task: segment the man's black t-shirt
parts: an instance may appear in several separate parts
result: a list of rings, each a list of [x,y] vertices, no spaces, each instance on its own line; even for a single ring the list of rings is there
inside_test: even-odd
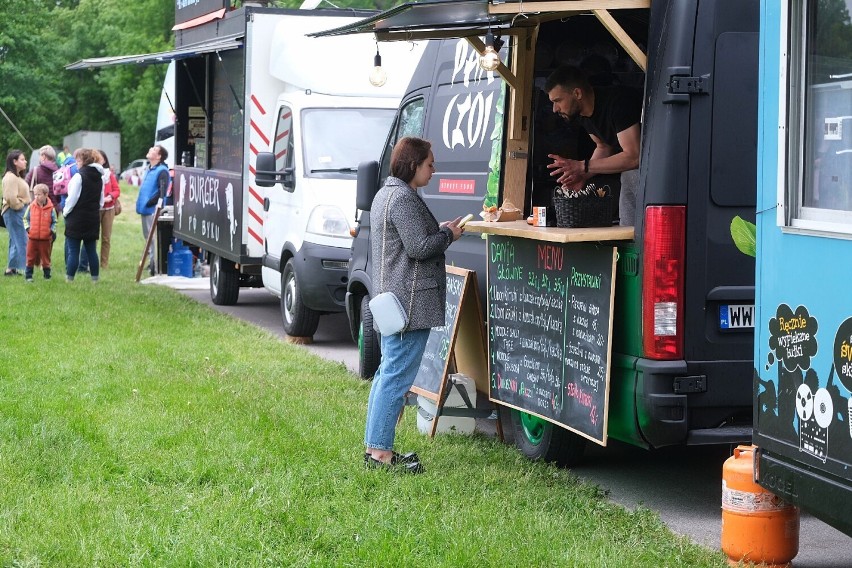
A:
[[[595,106],[591,117],[578,116],[579,122],[589,134],[594,135],[613,148],[615,154],[623,151],[618,141],[617,134],[640,122],[642,109],[643,97],[642,93],[638,90],[622,86],[614,87],[595,87]]]

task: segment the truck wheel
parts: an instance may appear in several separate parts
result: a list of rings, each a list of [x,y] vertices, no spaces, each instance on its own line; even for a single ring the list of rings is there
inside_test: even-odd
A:
[[[312,337],[317,330],[320,314],[304,305],[301,297],[301,293],[292,259],[286,263],[282,276],[281,297],[280,303],[284,329],[287,334],[294,337]]]
[[[212,260],[210,263],[210,285],[211,297],[214,304],[219,305],[233,305],[237,303],[239,295],[239,275],[233,268],[222,265],[225,264],[220,256],[216,255],[212,255]]]
[[[516,446],[530,459],[551,462],[561,467],[575,465],[581,461],[586,442],[585,438],[533,415],[518,411],[514,409],[510,411],[512,428]]]
[[[380,343],[380,338],[373,324],[372,314],[369,308],[369,296],[362,296],[360,307],[360,319],[358,345],[359,349],[359,374],[362,379],[371,379],[374,375],[379,365],[381,356]]]

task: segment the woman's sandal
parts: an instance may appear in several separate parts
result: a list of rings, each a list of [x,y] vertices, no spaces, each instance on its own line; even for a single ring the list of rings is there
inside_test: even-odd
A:
[[[424,473],[425,469],[419,461],[409,462],[397,461],[392,458],[391,462],[387,463],[377,460],[370,455],[367,455],[365,461],[365,467],[368,469],[379,469],[389,471],[398,471],[402,473],[408,473],[415,474]]]

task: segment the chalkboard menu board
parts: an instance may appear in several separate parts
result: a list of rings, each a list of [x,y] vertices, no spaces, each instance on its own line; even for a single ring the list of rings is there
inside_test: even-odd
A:
[[[520,238],[488,235],[488,305],[489,383],[491,399],[552,421],[605,446],[609,374],[609,348],[615,261],[615,247],[582,243],[561,244]]]
[[[441,392],[450,361],[451,347],[454,338],[457,320],[465,287],[466,273],[452,270],[452,267],[447,267],[446,281],[447,285],[446,293],[445,326],[433,328],[430,332],[418,372],[411,390],[425,396],[432,396],[437,399]]]

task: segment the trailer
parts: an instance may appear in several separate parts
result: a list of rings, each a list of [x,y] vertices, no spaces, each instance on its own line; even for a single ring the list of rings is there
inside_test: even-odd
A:
[[[94,131],[80,130],[63,137],[63,145],[72,151],[79,148],[91,148],[105,151],[111,165],[117,169],[121,167],[121,138],[120,133],[116,132]]]

